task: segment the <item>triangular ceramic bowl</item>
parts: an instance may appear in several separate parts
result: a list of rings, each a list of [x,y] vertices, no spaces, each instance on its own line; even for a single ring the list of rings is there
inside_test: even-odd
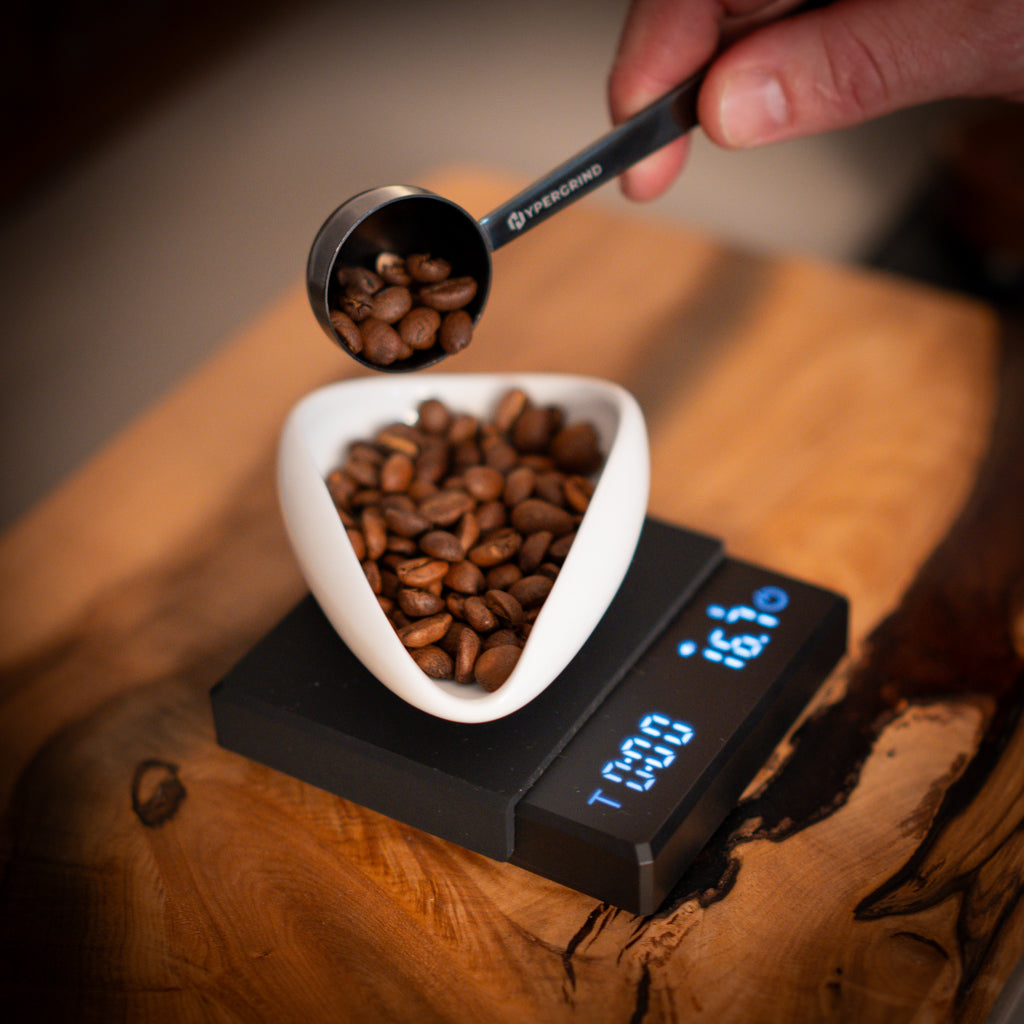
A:
[[[304,397],[289,414],[280,441],[278,475],[280,500],[286,529],[307,584],[339,635],[373,675],[405,701],[434,716],[458,722],[477,723],[499,719],[523,707],[549,685],[582,647],[612,600],[630,564],[645,516],[649,489],[649,455],[645,422],[636,400],[619,385],[581,376],[549,374],[417,374],[361,378],[329,385]],[[370,436],[392,421],[414,422],[420,402],[437,397],[453,410],[490,418],[501,396],[514,386],[522,389],[534,403],[562,405],[569,421],[588,420],[595,426],[606,458],[588,509],[558,578],[538,616],[514,671],[497,691],[429,677],[414,663],[378,604],[343,527],[325,483],[326,475],[342,462],[349,442]]]

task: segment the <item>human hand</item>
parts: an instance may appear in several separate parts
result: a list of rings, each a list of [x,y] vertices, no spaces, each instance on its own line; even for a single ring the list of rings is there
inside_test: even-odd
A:
[[[1024,0],[838,0],[829,6],[784,17],[800,0],[632,0],[609,79],[609,102],[614,122],[622,121],[711,61],[698,101],[698,114],[705,133],[715,142],[728,148],[743,148],[854,125],[903,108],[950,97],[999,97],[1024,101]],[[684,166],[689,142],[684,136],[621,175],[622,189],[632,199],[650,199],[665,191]]]

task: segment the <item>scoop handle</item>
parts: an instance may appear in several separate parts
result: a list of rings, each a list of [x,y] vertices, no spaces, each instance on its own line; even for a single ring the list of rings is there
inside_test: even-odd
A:
[[[547,218],[569,203],[585,195],[685,133],[698,124],[696,109],[697,94],[705,76],[701,71],[647,106],[482,218],[478,223],[493,251]]]

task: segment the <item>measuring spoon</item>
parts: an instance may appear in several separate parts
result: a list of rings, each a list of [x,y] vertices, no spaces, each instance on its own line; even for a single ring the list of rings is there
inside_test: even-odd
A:
[[[479,220],[458,205],[422,187],[396,185],[382,186],[359,193],[337,208],[322,225],[313,243],[307,265],[307,291],[315,316],[327,335],[360,363],[382,372],[402,372],[422,369],[443,359],[446,354],[438,344],[385,367],[371,362],[351,350],[332,325],[330,315],[340,266],[371,266],[382,251],[401,254],[426,253],[443,256],[452,265],[452,277],[469,276],[477,281],[476,295],[465,308],[476,324],[481,315],[488,295],[492,274],[491,253],[690,130],[697,124],[696,99],[705,74],[700,72],[652,103]]]

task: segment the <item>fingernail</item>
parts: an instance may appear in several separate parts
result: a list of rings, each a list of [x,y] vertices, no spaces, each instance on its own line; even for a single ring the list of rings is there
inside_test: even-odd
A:
[[[789,104],[780,82],[773,74],[761,71],[738,71],[728,78],[723,89],[719,110],[723,136],[729,145],[740,147],[750,146],[769,141],[776,137],[789,122]]]

